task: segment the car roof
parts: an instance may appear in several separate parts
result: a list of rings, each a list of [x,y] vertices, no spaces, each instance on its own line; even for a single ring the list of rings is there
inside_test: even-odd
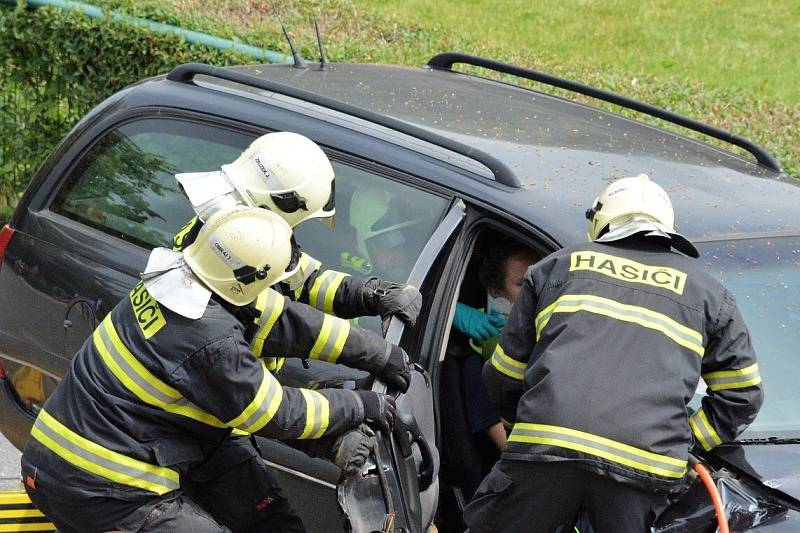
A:
[[[321,95],[406,122],[487,153],[503,161],[514,171],[522,185],[518,190],[507,188],[481,196],[483,200],[543,228],[558,226],[558,230],[549,232],[563,245],[586,238],[584,212],[600,189],[612,179],[645,173],[667,190],[675,207],[677,229],[693,240],[713,240],[757,234],[800,234],[800,185],[793,179],[761,166],[756,162],[693,139],[573,101],[521,87],[448,70],[368,64],[327,64],[324,70],[314,67],[300,69],[285,65],[259,65],[235,67],[231,69]],[[475,194],[475,187],[465,183],[465,192]]]

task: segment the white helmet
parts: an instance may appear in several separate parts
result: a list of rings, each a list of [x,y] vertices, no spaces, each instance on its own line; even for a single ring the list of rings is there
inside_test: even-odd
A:
[[[330,162],[321,148],[308,138],[292,132],[278,132],[264,135],[255,140],[234,162],[220,167],[247,205],[269,209],[280,215],[292,227],[311,218],[331,219],[335,214],[335,198],[334,173]]]
[[[291,241],[292,231],[288,224],[275,213],[262,209],[240,206],[214,213],[202,227],[195,241],[183,251],[184,259],[195,275],[199,278],[214,292],[227,301],[237,306],[243,306],[252,302],[263,290],[291,275],[292,247]]]
[[[588,236],[592,241],[614,239],[603,239],[604,232],[634,222],[642,221],[669,237],[673,246],[680,251],[693,257],[698,257],[698,251],[687,239],[674,230],[674,211],[669,197],[663,188],[650,180],[646,174],[640,174],[634,177],[621,178],[607,185],[600,193],[585,214],[588,221]],[[618,239],[632,234],[631,230],[621,232]]]

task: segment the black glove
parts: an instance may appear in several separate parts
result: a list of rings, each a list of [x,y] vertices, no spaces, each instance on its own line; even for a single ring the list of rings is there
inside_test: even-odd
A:
[[[395,345],[391,345],[391,353],[384,367],[377,375],[380,379],[386,383],[389,388],[396,389],[404,393],[408,390],[410,384],[412,373],[412,367],[408,361],[408,357],[403,349]]]
[[[346,476],[350,476],[356,474],[362,470],[373,448],[376,444],[375,433],[369,426],[362,424],[357,428],[337,436],[332,449],[332,455],[329,459],[342,469]]]
[[[312,457],[324,458],[336,464],[343,472],[346,477],[357,473],[362,470],[367,459],[376,442],[374,432],[368,425],[362,424],[358,428],[336,435],[327,435],[318,439],[286,440],[285,443],[303,452]]]
[[[422,295],[414,286],[380,280],[379,278],[370,278],[365,284],[362,290],[363,303],[367,313],[380,317],[385,320],[392,316],[396,316],[409,326],[414,326],[422,305]]]
[[[364,407],[365,419],[365,423],[372,428],[388,433],[392,430],[395,421],[396,409],[394,398],[388,395],[369,391],[354,391],[361,397]]]

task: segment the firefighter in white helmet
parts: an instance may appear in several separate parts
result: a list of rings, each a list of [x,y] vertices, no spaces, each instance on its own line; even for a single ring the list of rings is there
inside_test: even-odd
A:
[[[237,207],[211,214],[195,241],[182,253],[155,248],[140,282],[109,314],[77,354],[70,369],[38,415],[22,459],[22,473],[32,501],[64,532],[107,531],[304,531],[302,526],[259,456],[241,454],[243,446],[231,446],[230,431],[284,439],[321,439],[313,448],[350,473],[360,470],[374,442],[374,435],[364,422],[386,431],[393,424],[394,408],[392,397],[372,392],[337,389],[314,391],[282,387],[248,347],[244,325],[231,312],[250,303],[267,288],[291,274],[291,228],[277,214],[261,209]],[[221,453],[243,461],[253,473],[239,468],[207,478],[206,458]]]
[[[350,323],[346,318],[376,314],[386,318],[393,314],[411,324],[415,322],[421,303],[421,296],[415,288],[384,281],[374,277],[360,278],[322,269],[320,263],[298,249],[293,239],[293,253],[290,268],[292,275],[260,293],[252,306],[236,308],[235,313],[247,325],[246,338],[253,352],[263,360],[267,369],[276,374],[280,371],[287,357],[313,359],[342,364],[367,371],[383,380],[391,390],[406,391],[411,380],[411,365],[404,350],[383,340],[379,335]],[[331,226],[335,215],[333,170],[327,156],[314,142],[296,133],[280,132],[263,135],[255,140],[235,161],[212,172],[181,174],[176,176],[197,214],[175,237],[173,249],[180,250],[194,242],[205,220],[218,210],[240,205],[263,208],[276,213],[293,227],[311,218],[319,218]],[[224,504],[219,513],[215,512],[218,503],[226,500],[203,488],[218,474],[247,476],[248,472],[236,473],[249,463],[243,459],[257,454],[244,437],[232,436],[220,451],[208,460],[196,477],[205,479],[193,492],[223,523],[230,520],[220,516],[228,511]],[[309,450],[293,441],[293,447]]]
[[[335,185],[333,168],[324,152],[310,139],[292,132],[278,132],[264,135],[255,140],[234,162],[222,166],[219,171],[175,175],[199,216],[187,224],[175,237],[174,249],[179,250],[193,239],[205,217],[223,207],[242,204],[268,209],[278,214],[293,227],[307,220],[316,218],[333,228],[335,213]],[[292,299],[308,304],[328,314],[344,318],[372,315],[387,319],[394,315],[410,326],[414,325],[421,306],[421,294],[413,287],[372,277],[361,278],[322,268],[322,264],[305,253],[300,253],[298,248],[298,270],[277,289]]]
[[[754,419],[763,401],[761,379],[749,335],[732,294],[693,260],[700,255],[694,245],[675,230],[673,209],[667,193],[644,174],[615,181],[605,187],[586,212],[590,242],[557,251],[530,268],[491,359],[484,367],[483,376],[490,398],[513,427],[501,457],[479,488],[463,514],[471,532],[550,532],[574,520],[579,508],[585,507],[596,532],[647,531],[667,503],[667,494],[683,488],[690,448],[701,453],[736,438]],[[696,412],[687,407],[702,375],[708,391]]]

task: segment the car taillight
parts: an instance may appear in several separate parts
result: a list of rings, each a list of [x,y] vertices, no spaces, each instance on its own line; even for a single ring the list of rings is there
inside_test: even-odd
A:
[[[5,370],[3,366],[2,360],[0,358],[0,379],[6,379],[6,375]]]
[[[15,230],[6,224],[0,232],[0,267],[1,269],[6,249],[13,235]]]

